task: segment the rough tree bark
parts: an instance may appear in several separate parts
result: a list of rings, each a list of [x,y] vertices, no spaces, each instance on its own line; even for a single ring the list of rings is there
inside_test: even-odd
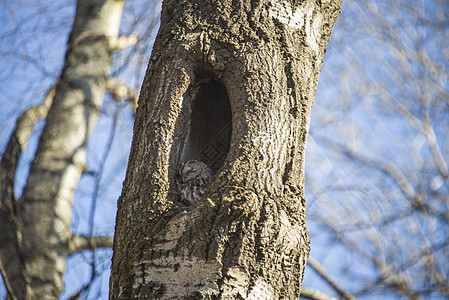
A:
[[[9,296],[21,299],[57,299],[63,287],[62,278],[68,256],[73,250],[70,226],[72,198],[79,179],[85,168],[85,147],[89,136],[94,126],[103,100],[112,52],[117,42],[119,26],[124,0],[78,0],[74,24],[68,43],[64,68],[60,77],[43,105],[33,108],[19,120],[1,162],[2,183],[1,188],[1,204],[0,223],[2,227],[0,250],[2,273],[9,285]],[[13,194],[15,170],[22,151],[37,119],[47,116],[45,128],[40,139],[36,155],[31,167],[27,183],[20,201],[16,201]]]
[[[166,0],[163,4],[160,29],[153,50],[140,96],[128,169],[118,207],[110,289],[110,299],[150,298],[171,299],[183,298],[196,299],[210,298],[217,299],[245,298],[270,299],[294,299],[298,297],[309,250],[309,240],[305,222],[304,171],[304,153],[312,105],[322,62],[331,31],[340,11],[341,1],[207,0],[186,1]],[[199,159],[211,166],[216,173],[201,202],[193,207],[184,208],[178,205],[179,196],[173,178],[179,164],[193,158]]]

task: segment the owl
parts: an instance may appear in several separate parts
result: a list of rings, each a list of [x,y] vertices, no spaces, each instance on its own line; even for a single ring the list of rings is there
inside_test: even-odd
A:
[[[210,182],[213,176],[213,172],[207,165],[200,161],[196,160],[190,160],[185,163],[181,164],[176,174],[175,179],[181,198],[181,203],[188,206],[198,203],[205,191],[206,187]]]

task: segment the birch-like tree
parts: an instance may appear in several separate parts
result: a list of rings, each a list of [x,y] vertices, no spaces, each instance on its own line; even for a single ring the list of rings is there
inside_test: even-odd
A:
[[[72,235],[70,229],[73,196],[81,175],[86,171],[85,158],[85,149],[88,138],[94,127],[102,103],[109,71],[112,51],[117,47],[119,27],[124,1],[110,0],[102,1],[78,0],[74,23],[68,42],[64,66],[60,76],[41,105],[31,108],[18,119],[15,129],[3,154],[0,166],[1,181],[0,238],[0,258],[2,274],[10,299],[57,299],[63,287],[62,277],[66,266],[66,260],[69,254],[84,247],[93,246],[92,242]],[[30,170],[26,186],[20,199],[14,197],[14,180],[18,163],[34,125],[40,118],[45,118],[46,124],[40,139],[38,148]]]

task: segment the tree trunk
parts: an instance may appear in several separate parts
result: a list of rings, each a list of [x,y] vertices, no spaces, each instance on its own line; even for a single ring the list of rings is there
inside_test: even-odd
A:
[[[9,223],[8,229],[16,231],[2,234],[1,259],[6,277],[11,285],[12,292],[20,299],[57,299],[63,287],[62,278],[69,253],[69,244],[71,237],[70,224],[72,208],[72,199],[80,177],[85,168],[85,147],[89,136],[95,124],[103,99],[113,48],[118,38],[118,31],[124,0],[79,0],[74,23],[68,44],[63,71],[55,86],[53,101],[46,120],[46,125],[41,137],[35,158],[31,166],[28,181],[18,206],[16,201],[9,199],[11,208],[1,214],[1,224]],[[6,152],[4,156],[13,166],[18,160],[17,153],[22,151],[22,145],[17,144],[14,155]],[[12,190],[12,181],[8,179],[9,187],[2,186],[2,190]],[[14,255],[7,251],[15,247]],[[14,135],[11,141],[19,140]],[[12,193],[8,193],[8,197],[12,199]],[[19,137],[24,133],[17,132]]]
[[[128,169],[118,207],[110,289],[110,299],[142,297],[166,299],[185,298],[204,298],[225,299],[242,298],[275,299],[281,298],[292,299],[299,297],[304,269],[309,251],[309,239],[305,223],[304,175],[304,154],[311,110],[320,70],[331,31],[340,11],[341,1],[233,1],[213,1],[209,0],[185,1],[166,0],[163,5],[161,24],[140,96]],[[179,163],[198,158],[217,172],[199,203],[190,207],[182,207],[174,179]]]

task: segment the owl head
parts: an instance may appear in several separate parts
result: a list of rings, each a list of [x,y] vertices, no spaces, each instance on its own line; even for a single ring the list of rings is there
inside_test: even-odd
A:
[[[204,172],[207,167],[205,164],[197,160],[190,160],[184,164],[183,163],[179,169],[179,174],[184,182],[197,178]]]
[[[179,169],[179,175],[184,183],[194,179],[208,175],[211,176],[211,171],[208,166],[200,161],[196,160],[190,160],[185,163],[186,164],[181,164],[180,168]]]

